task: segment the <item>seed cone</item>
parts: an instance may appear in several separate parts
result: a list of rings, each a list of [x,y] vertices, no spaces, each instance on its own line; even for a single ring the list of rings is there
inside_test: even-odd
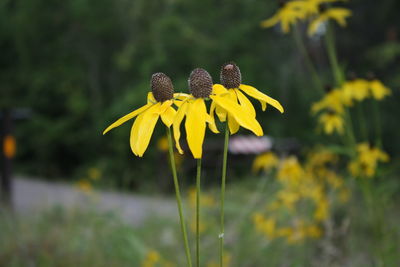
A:
[[[221,83],[225,88],[229,89],[233,88],[237,88],[240,86],[241,82],[241,73],[239,67],[233,62],[229,62],[225,64],[221,67],[220,76]]]
[[[195,68],[191,73],[188,81],[190,90],[192,95],[197,98],[207,98],[211,95],[213,83],[212,78],[209,73],[205,70],[201,68]]]
[[[166,75],[165,74],[160,72],[161,73],[156,73],[152,75],[151,80],[151,88],[155,99],[159,102],[163,102],[167,100],[169,100],[173,98],[174,89],[173,86],[171,79]]]

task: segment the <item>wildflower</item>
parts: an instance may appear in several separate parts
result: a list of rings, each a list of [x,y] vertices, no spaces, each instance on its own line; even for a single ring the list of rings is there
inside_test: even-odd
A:
[[[356,78],[345,82],[342,87],[342,93],[344,98],[358,101],[362,101],[368,97],[369,97],[369,84],[367,80],[358,78]]]
[[[347,25],[346,20],[347,17],[351,16],[352,12],[348,9],[344,8],[333,7],[331,8],[324,8],[311,22],[308,28],[308,35],[311,36],[315,34],[320,26],[321,25],[327,21],[331,19],[337,22],[341,27],[345,27]]]
[[[97,168],[91,167],[93,168],[89,168],[88,173],[88,177],[92,180],[96,180],[100,179],[101,173],[99,169]]]
[[[329,204],[328,200],[324,197],[317,202],[317,206],[315,211],[314,214],[314,219],[317,221],[322,221],[326,219],[328,217],[329,213]]]
[[[259,155],[254,159],[252,169],[253,173],[256,173],[260,171],[261,170],[268,171],[273,168],[278,166],[277,165],[279,164],[279,160],[275,153],[271,152],[266,152],[268,153],[261,154]]]
[[[167,127],[171,126],[176,113],[175,109],[171,107],[174,102],[174,94],[173,85],[169,77],[163,73],[156,73],[152,75],[151,84],[152,92],[149,92],[147,98],[147,104],[122,117],[108,127],[103,133],[104,134],[116,127],[137,116],[137,117],[132,126],[130,138],[130,146],[133,153],[138,156],[142,157],[148,146],[155,126],[160,116],[162,121]]]
[[[159,253],[156,251],[152,250],[148,252],[144,260],[141,265],[141,267],[151,267],[156,266],[157,263],[160,263],[161,259],[161,257]]]
[[[319,101],[313,104],[311,108],[312,113],[315,114],[323,110],[328,109],[332,110],[338,113],[342,114],[344,110],[344,105],[348,102],[344,101],[342,92],[338,89],[329,90],[329,92]]]
[[[3,151],[4,155],[8,158],[12,158],[15,156],[16,152],[16,141],[14,137],[10,135],[8,135],[3,138]]]
[[[344,122],[343,117],[336,113],[331,111],[328,111],[328,112],[321,114],[319,118],[319,122],[322,126],[325,133],[329,135],[333,134],[335,131],[340,134],[343,134],[344,130]]]
[[[302,20],[306,17],[306,13],[305,13],[302,5],[305,1],[288,1],[290,2],[283,1],[279,2],[280,8],[277,13],[270,18],[261,22],[261,27],[266,28],[272,27],[281,22],[281,26],[284,33],[288,33],[290,30],[290,26],[296,24],[298,20]]]
[[[277,175],[278,180],[279,180],[285,183],[292,184],[298,184],[301,179],[304,175],[304,171],[302,167],[295,156],[292,156],[282,161],[278,172]]]
[[[387,96],[391,94],[391,92],[389,88],[385,86],[382,82],[377,79],[372,79],[374,80],[369,81],[369,86],[370,92],[373,98],[377,100],[381,100]]]
[[[348,166],[350,173],[354,176],[364,176],[370,178],[375,175],[378,162],[388,162],[389,158],[388,154],[378,148],[370,146],[368,143],[361,143],[357,145],[357,158],[350,162]]]
[[[247,117],[256,117],[255,109],[250,101],[241,91],[261,102],[263,112],[266,108],[268,103],[283,113],[284,109],[278,101],[262,93],[252,86],[241,84],[242,77],[239,67],[233,62],[228,62],[221,67],[220,78],[222,84],[214,84],[213,89],[213,93],[230,98],[233,102],[238,103],[245,113]],[[213,101],[210,108],[210,114],[213,119],[214,115],[214,110],[221,122],[223,122],[227,119],[230,132],[233,134],[239,130],[240,125],[247,128],[243,125],[233,116],[228,112],[217,102]],[[252,131],[257,135],[262,135],[262,131],[258,132]]]
[[[79,190],[85,192],[85,193],[89,193],[92,192],[93,189],[91,183],[84,179],[82,179],[78,181],[76,185]]]
[[[174,136],[179,153],[183,153],[182,149],[179,143],[180,133],[180,125],[185,116],[186,116],[185,128],[187,137],[187,141],[194,158],[198,159],[202,157],[202,146],[205,134],[206,123],[208,123],[210,128],[214,133],[218,133],[213,116],[210,116],[207,112],[204,100],[209,98],[213,100],[214,105],[222,109],[239,124],[244,127],[253,131],[256,135],[261,136],[263,132],[261,127],[254,117],[248,116],[243,108],[222,94],[218,94],[212,93],[213,89],[212,79],[209,73],[203,69],[197,68],[190,73],[189,85],[192,94],[185,97],[180,105],[173,123]]]
[[[276,232],[276,222],[274,218],[265,218],[261,213],[255,212],[257,213],[254,213],[252,218],[256,228],[258,231],[266,235],[267,237],[272,239],[275,236]]]

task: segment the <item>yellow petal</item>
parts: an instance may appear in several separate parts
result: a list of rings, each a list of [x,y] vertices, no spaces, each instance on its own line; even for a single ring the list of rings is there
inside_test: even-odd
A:
[[[217,95],[224,94],[228,93],[228,91],[223,85],[219,84],[214,84],[212,90],[212,94]]]
[[[113,123],[108,127],[104,130],[103,135],[105,134],[112,129],[119,126],[129,120],[133,118],[139,114],[143,112],[153,105],[154,104],[147,104],[122,117]]]
[[[148,104],[152,104],[157,103],[157,100],[155,99],[153,94],[151,93],[153,92],[149,92],[147,96],[147,102]]]
[[[237,94],[237,100],[238,98],[241,107],[245,109],[248,114],[254,117],[256,116],[256,113],[254,108],[252,104],[248,98],[239,90],[235,90],[236,96]]]
[[[229,129],[231,134],[235,134],[239,130],[240,126],[232,115],[228,114],[228,123]]]
[[[186,101],[184,101],[184,102],[179,108],[175,116],[173,123],[173,131],[176,147],[179,153],[183,155],[183,151],[180,145],[179,138],[180,140],[180,126],[185,115],[187,111],[188,102]]]
[[[216,96],[210,96],[211,99],[215,101],[218,106],[223,109],[235,118],[236,122],[243,127],[252,131],[258,136],[262,136],[263,135],[263,131],[260,125],[257,120],[253,117],[248,115],[244,109],[236,103],[226,97]]]
[[[226,112],[224,109],[217,105],[215,109],[215,113],[216,113],[218,117],[221,122],[225,122],[226,120],[227,113]]]
[[[206,118],[207,112],[205,104],[203,99],[199,98],[190,103],[190,105],[186,114],[186,120],[185,127],[187,138],[188,145],[195,159],[200,159],[202,156],[202,148],[205,134],[206,124]]]
[[[161,114],[161,118],[164,124],[168,127],[170,127],[172,124],[174,120],[176,113],[175,109],[171,107],[169,107],[169,108],[165,110],[165,112]]]
[[[216,105],[213,101],[212,101],[210,109],[210,115],[207,114],[206,119],[208,123],[209,129],[214,133],[219,133],[219,130],[217,129],[214,116],[215,116],[214,113]]]
[[[242,84],[241,84],[239,88],[245,92],[245,93],[254,98],[258,99],[261,103],[264,102],[265,102],[271,105],[277,109],[282,113],[284,112],[284,110],[281,104],[276,100],[264,94],[255,88],[254,87]]]
[[[275,25],[279,22],[280,18],[280,16],[278,12],[277,14],[276,14],[270,18],[265,20],[261,22],[261,27],[266,28],[267,28],[271,27]]]
[[[137,150],[137,144],[139,128],[143,119],[144,115],[144,113],[143,113],[139,115],[134,122],[131,129],[130,140],[130,146],[132,151],[136,156],[138,155]]]
[[[164,101],[161,105],[158,111],[157,111],[160,115],[166,111],[173,103],[173,101],[171,100],[166,100],[168,101]]]
[[[138,117],[135,121],[131,129],[130,144],[132,151],[136,156],[142,157],[147,148],[156,123],[158,119],[159,115],[156,111],[160,109],[160,103],[158,103],[147,110],[140,115]]]

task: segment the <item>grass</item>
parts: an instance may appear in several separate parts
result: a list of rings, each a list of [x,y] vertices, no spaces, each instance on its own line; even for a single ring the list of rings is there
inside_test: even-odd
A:
[[[267,177],[249,179],[228,185],[226,207],[226,253],[230,259],[230,266],[399,266],[400,232],[398,225],[400,221],[399,206],[396,202],[393,187],[399,186],[393,179],[393,185],[388,189],[388,182],[371,184],[369,201],[366,201],[358,183],[352,183],[353,196],[346,205],[336,205],[330,219],[324,222],[325,235],[319,239],[308,239],[296,244],[289,244],[283,239],[268,240],[257,232],[251,220],[251,214],[264,206],[273,195],[276,185]],[[164,218],[152,218],[140,227],[134,227],[121,220],[116,213],[99,213],[93,210],[67,210],[56,207],[49,211],[30,217],[16,216],[4,211],[0,215],[0,266],[185,266],[185,256],[178,223]],[[218,201],[210,201],[208,205],[204,205],[202,218],[205,229],[201,236],[202,266],[217,266],[218,258]],[[160,256],[155,265],[141,265],[150,251],[157,251]],[[194,219],[194,212],[191,206],[187,204],[186,213],[190,225]],[[218,199],[218,188],[204,192],[210,199]],[[194,254],[194,232],[190,232],[189,237],[192,251]]]

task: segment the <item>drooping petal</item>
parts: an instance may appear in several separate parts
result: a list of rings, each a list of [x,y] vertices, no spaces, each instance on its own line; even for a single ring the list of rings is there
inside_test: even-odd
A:
[[[209,128],[212,132],[217,134],[219,131],[217,127],[216,126],[214,114],[215,112],[216,104],[213,102],[212,101],[210,108],[210,113],[209,115],[207,114],[206,120],[208,123]]]
[[[220,95],[228,93],[228,91],[223,85],[219,84],[215,84],[213,85],[212,94],[215,95]]]
[[[138,137],[137,142],[136,140],[137,153],[139,157],[142,157],[148,146],[155,126],[158,120],[159,116],[159,114],[155,113],[146,112],[143,117],[143,119],[139,126]]]
[[[176,113],[175,109],[171,107],[169,107],[165,112],[161,114],[161,118],[164,124],[168,127],[170,127],[172,124],[174,120]]]
[[[206,126],[206,118],[207,112],[205,104],[203,98],[199,98],[191,102],[188,108],[186,115],[185,130],[186,130],[187,138],[188,145],[195,159],[200,159],[202,156],[202,148],[205,134]]]
[[[185,116],[187,111],[188,103],[189,102],[185,101],[184,102],[179,108],[175,116],[173,123],[173,133],[177,150],[181,154],[183,154],[183,151],[180,145],[179,138],[180,140],[180,126],[184,117]]]
[[[159,116],[158,112],[160,108],[161,104],[157,103],[147,110],[138,116],[133,125],[131,130],[130,143],[131,148],[133,153],[138,156],[142,157],[147,148],[151,138],[154,128]]]
[[[143,112],[152,106],[154,104],[147,104],[122,117],[113,123],[104,130],[103,135],[105,134],[112,129],[119,126],[129,120],[135,117],[139,114]]]
[[[245,109],[248,113],[250,115],[255,117],[256,115],[256,113],[252,103],[250,101],[241,91],[236,89],[235,92],[239,101],[241,107]]]
[[[233,134],[237,133],[240,127],[240,126],[232,115],[228,114],[228,123],[229,129],[231,134]]]
[[[253,116],[249,116],[243,108],[236,103],[226,97],[216,96],[211,96],[212,99],[219,107],[227,112],[234,117],[237,123],[243,127],[252,131],[258,136],[262,136],[263,135],[263,131],[260,125],[257,120]]]
[[[261,103],[264,102],[271,105],[277,109],[282,113],[284,112],[284,110],[281,104],[276,100],[264,94],[255,88],[254,87],[242,84],[241,84],[239,88],[245,92],[245,93],[254,98],[258,99]]]
[[[147,96],[147,102],[148,104],[152,104],[157,103],[157,101],[154,97],[153,93],[151,92],[149,92]]]
[[[173,101],[171,100],[166,100],[168,101],[164,101],[161,105],[159,110],[158,111],[158,112],[160,115],[164,113],[173,103]]]

